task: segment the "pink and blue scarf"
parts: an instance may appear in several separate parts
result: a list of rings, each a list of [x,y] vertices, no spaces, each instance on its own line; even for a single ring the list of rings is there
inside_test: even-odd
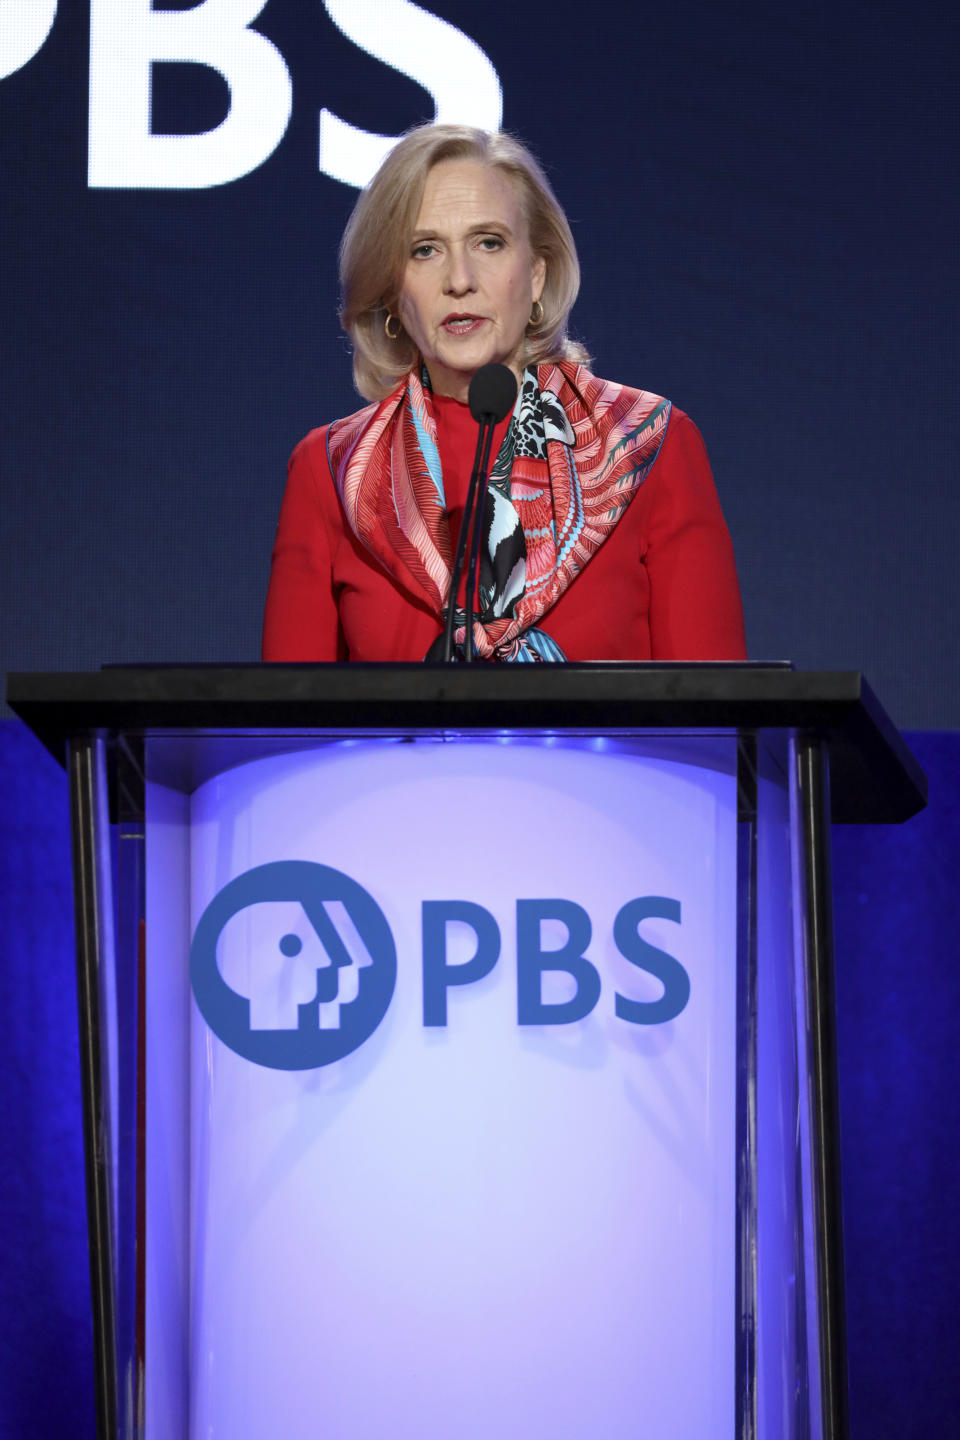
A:
[[[484,514],[478,617],[473,632],[475,654],[490,661],[563,661],[559,646],[537,625],[606,541],[655,462],[669,421],[670,403],[659,396],[598,379],[582,366],[564,361],[525,371],[513,416],[492,470]],[[442,628],[449,599],[453,554],[431,396],[420,375],[412,371],[388,397],[328,427],[329,463],[350,529],[396,581],[432,607]],[[460,611],[455,617],[457,649],[462,654],[465,618]]]

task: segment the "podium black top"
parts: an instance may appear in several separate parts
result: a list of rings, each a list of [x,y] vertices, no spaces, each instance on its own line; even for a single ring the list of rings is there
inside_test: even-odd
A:
[[[12,674],[8,678],[7,701],[62,764],[69,739],[96,731],[132,735],[244,732],[287,734],[458,734],[488,730],[625,736],[653,732],[793,730],[821,738],[829,748],[833,821],[843,823],[896,823],[908,819],[926,804],[926,777],[863,677],[855,672],[796,672],[781,664],[592,664],[548,665],[296,665],[115,667],[91,673]]]

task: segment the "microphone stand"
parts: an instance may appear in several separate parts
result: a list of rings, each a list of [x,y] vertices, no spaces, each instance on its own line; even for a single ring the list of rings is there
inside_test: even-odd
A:
[[[464,658],[468,663],[474,660],[473,628],[474,624],[474,598],[477,591],[477,577],[491,449],[496,426],[509,412],[517,398],[516,376],[504,365],[492,363],[479,367],[470,382],[469,401],[471,413],[479,426],[477,445],[458,542],[448,598],[442,657],[443,664],[452,662],[456,606],[465,557],[469,551],[469,565],[465,599],[465,627]]]
[[[452,662],[456,603],[469,541],[470,560],[466,599],[465,662],[473,659],[473,597],[482,528],[483,507],[486,491],[486,475],[495,427],[497,422],[494,416],[485,416],[480,424],[473,468],[471,474],[451,580],[445,629],[442,663]]]
[[[464,660],[469,664],[474,658],[473,626],[474,616],[474,598],[479,603],[477,572],[482,536],[485,501],[488,486],[490,454],[496,421],[491,417],[482,427],[485,432],[483,452],[477,478],[477,492],[472,520],[472,531],[470,542],[468,576],[465,599],[466,631],[465,635]]]

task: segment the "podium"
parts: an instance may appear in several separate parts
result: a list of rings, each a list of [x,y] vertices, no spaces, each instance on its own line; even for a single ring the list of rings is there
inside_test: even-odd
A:
[[[829,861],[830,823],[901,823],[925,804],[925,778],[865,682],[855,673],[802,673],[771,665],[291,666],[108,669],[97,674],[10,676],[8,702],[69,771],[99,1436],[183,1440],[547,1437],[551,1440],[840,1440],[847,1433]]]

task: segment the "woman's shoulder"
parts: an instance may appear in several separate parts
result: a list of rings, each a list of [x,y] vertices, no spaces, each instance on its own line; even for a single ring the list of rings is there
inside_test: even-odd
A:
[[[328,451],[328,441],[329,423],[311,429],[295,446],[290,455],[287,468],[290,483],[306,485],[324,495],[329,486],[330,470]]]
[[[623,426],[626,430],[641,424],[652,424],[659,430],[665,430],[669,424],[679,424],[687,418],[668,398],[656,391],[636,384],[602,377],[580,363],[561,361],[541,367],[539,381],[541,390],[555,395],[571,419],[591,421],[601,430]]]
[[[291,462],[297,458],[308,458],[325,451],[327,434],[331,421],[313,428],[297,442],[291,454]]]
[[[331,443],[342,437],[360,433],[370,423],[378,408],[378,401],[366,405],[346,416],[327,422],[312,429],[298,442],[293,451],[294,457],[300,452],[310,456],[327,451]]]
[[[608,408],[614,399],[627,406],[636,405],[651,414],[661,413],[665,422],[664,445],[669,444],[671,450],[685,444],[702,447],[704,443],[701,431],[689,414],[674,402],[654,390],[631,383],[605,379],[580,366],[579,379],[584,391],[590,393],[595,403],[602,398],[603,409]]]
[[[369,423],[378,408],[376,404],[370,404],[351,414],[313,428],[296,444],[290,456],[288,468],[291,473],[297,470],[309,470],[316,479],[327,479],[336,472],[338,458],[346,451],[350,450]]]

